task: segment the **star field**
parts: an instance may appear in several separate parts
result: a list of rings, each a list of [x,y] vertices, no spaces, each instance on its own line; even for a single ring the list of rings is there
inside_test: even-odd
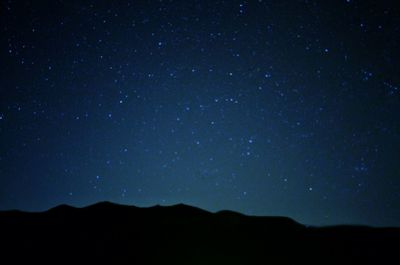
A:
[[[400,226],[400,72],[397,64],[400,60],[400,10],[395,1],[266,1],[171,1],[8,1],[0,3],[0,209],[42,210],[64,203],[80,206],[104,200],[141,206],[187,203],[213,211],[229,209],[247,214],[289,216],[302,223],[319,225],[347,223]]]

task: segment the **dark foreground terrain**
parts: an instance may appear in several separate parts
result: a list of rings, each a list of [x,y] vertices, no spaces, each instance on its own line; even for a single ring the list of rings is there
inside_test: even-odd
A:
[[[0,264],[159,264],[400,264],[399,254],[400,250],[400,228],[376,228],[352,226],[343,226],[319,228],[304,226],[290,219],[281,217],[251,217],[228,211],[212,213],[193,207],[182,205],[163,207],[140,208],[120,205],[105,202],[82,208],[75,208],[68,206],[60,206],[43,213],[29,213],[14,211],[0,212]]]

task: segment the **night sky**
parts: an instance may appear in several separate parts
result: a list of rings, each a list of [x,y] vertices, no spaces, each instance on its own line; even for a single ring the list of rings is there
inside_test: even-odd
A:
[[[352,223],[380,226],[400,226],[400,22],[400,10],[395,1],[338,0],[334,1],[274,1],[270,0],[238,1],[76,1],[32,1],[0,1],[0,209],[44,210],[62,203],[81,206],[105,200],[139,206],[189,204],[213,211],[228,209],[254,215],[281,215],[291,217],[302,223],[317,225]]]

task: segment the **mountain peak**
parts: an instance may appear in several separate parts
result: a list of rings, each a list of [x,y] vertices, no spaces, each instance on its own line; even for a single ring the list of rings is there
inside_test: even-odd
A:
[[[48,210],[50,212],[67,212],[71,210],[76,209],[76,208],[70,205],[66,204],[62,204],[58,205]]]

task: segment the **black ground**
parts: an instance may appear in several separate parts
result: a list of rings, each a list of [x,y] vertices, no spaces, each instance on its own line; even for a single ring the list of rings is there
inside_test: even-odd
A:
[[[399,254],[400,246],[400,228],[375,228],[358,226],[314,227],[307,227],[288,218],[280,217],[251,217],[228,211],[212,213],[196,208],[184,205],[165,207],[138,208],[133,206],[124,206],[105,202],[82,208],[75,208],[63,205],[42,213],[30,213],[15,211],[0,212],[0,264],[122,264],[400,264]]]

